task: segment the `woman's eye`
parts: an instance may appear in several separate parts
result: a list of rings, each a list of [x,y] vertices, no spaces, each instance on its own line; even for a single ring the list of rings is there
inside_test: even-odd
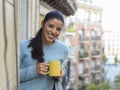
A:
[[[61,31],[62,29],[61,28],[57,28],[57,31]]]
[[[49,25],[50,29],[51,28],[55,27],[53,25]]]
[[[55,27],[55,26],[51,24],[47,25],[51,28],[56,28],[57,31],[61,31],[63,29],[59,27]]]

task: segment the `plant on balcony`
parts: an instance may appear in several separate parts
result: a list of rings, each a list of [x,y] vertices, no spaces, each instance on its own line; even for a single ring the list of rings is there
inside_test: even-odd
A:
[[[68,32],[74,32],[74,23],[70,23],[68,27]]]
[[[118,61],[117,54],[114,59],[114,60],[117,66]]]
[[[96,90],[107,90],[111,89],[111,87],[109,83],[110,82],[106,82],[102,83],[97,86],[99,88]]]
[[[102,60],[103,64],[105,64],[107,60],[107,59],[105,54],[102,55]]]
[[[102,83],[98,84],[100,85],[90,84],[88,85],[86,90],[107,90],[111,89],[111,87],[109,83],[110,82],[104,82]]]
[[[74,86],[73,82],[70,86],[71,87],[67,90],[74,90]]]
[[[68,32],[74,32],[74,28],[72,26],[68,28]]]
[[[115,76],[115,82],[114,80],[115,84],[114,87],[119,88],[120,88],[120,84],[119,86],[120,82],[120,75],[116,75],[118,76]]]
[[[98,90],[96,86],[97,85],[91,84],[87,86],[86,90]]]
[[[88,57],[88,52],[84,52],[84,56],[87,57]]]
[[[115,83],[120,83],[120,75],[116,75],[118,76],[115,76]]]

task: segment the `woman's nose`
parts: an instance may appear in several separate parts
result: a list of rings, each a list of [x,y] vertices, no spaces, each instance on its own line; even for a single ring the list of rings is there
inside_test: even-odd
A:
[[[55,35],[56,32],[56,29],[55,27],[52,31]]]

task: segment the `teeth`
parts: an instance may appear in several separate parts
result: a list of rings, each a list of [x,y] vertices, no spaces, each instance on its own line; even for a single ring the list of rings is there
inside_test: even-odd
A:
[[[54,35],[50,34],[47,35],[51,38],[54,38]]]

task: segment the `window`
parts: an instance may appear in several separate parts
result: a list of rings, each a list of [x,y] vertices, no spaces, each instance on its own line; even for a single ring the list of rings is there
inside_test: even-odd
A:
[[[79,74],[81,74],[83,73],[84,66],[83,68],[83,63],[80,63],[78,67],[79,69],[78,68],[79,72],[78,70]]]
[[[90,18],[90,22],[94,23],[96,20],[96,13],[92,12],[94,13],[91,13]]]

